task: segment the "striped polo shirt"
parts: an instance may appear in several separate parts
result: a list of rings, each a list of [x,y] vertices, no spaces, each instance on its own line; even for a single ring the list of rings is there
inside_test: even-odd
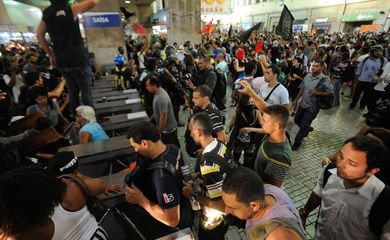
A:
[[[291,156],[292,152],[291,147],[287,139],[281,143],[272,143],[268,141],[269,136],[266,136],[263,141],[260,147],[258,155],[256,159],[254,169],[260,176],[264,182],[267,182],[269,177],[279,180],[283,180],[287,177],[287,172],[291,164]]]
[[[210,155],[205,156],[203,155],[202,160],[200,167],[200,171],[202,178],[205,192],[207,197],[212,198],[217,198],[222,196],[222,185],[224,178],[224,172],[221,171],[221,167],[219,165],[212,162],[208,159]],[[216,139],[215,139],[204,149],[203,153],[214,153],[224,158],[227,150],[226,145]]]

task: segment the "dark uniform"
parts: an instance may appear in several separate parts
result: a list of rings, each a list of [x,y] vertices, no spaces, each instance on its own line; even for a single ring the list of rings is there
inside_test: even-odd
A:
[[[136,227],[143,228],[147,231],[142,231],[147,239],[154,239],[171,233],[183,228],[191,227],[193,222],[193,213],[188,199],[182,195],[182,182],[183,178],[180,167],[184,165],[183,157],[179,149],[173,145],[167,145],[167,150],[156,159],[149,161],[145,168],[134,181],[134,183],[152,203],[158,204],[163,209],[168,209],[176,206],[180,203],[180,222],[176,228],[172,228],[163,224],[152,217],[143,209],[138,211],[135,221]],[[150,164],[158,161],[166,161],[176,168],[176,176],[167,170],[159,168],[147,169]],[[130,215],[134,215],[134,210],[128,214]]]

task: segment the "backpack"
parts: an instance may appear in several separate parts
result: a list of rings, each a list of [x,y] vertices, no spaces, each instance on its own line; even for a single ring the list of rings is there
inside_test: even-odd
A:
[[[322,109],[329,109],[333,108],[334,100],[334,96],[333,94],[329,96],[317,96],[317,103],[319,108]],[[320,83],[324,83],[326,79],[326,77],[323,77],[318,83],[316,87],[314,88],[318,89],[318,87],[322,84]]]
[[[225,75],[220,71],[216,69],[213,69],[217,77],[217,81],[213,92],[213,98],[217,98],[220,99],[225,97],[226,95],[226,89],[227,81]]]
[[[370,212],[368,217],[369,227],[370,231],[374,234],[379,238],[382,232],[383,228],[390,218],[390,211],[385,211],[388,207],[388,203],[390,202],[390,187],[386,184],[385,187],[379,195],[371,207]],[[332,174],[329,170],[336,168],[336,161],[327,165],[325,169],[323,179],[323,183],[322,187],[324,188],[328,182],[329,178]]]
[[[344,82],[349,82],[354,76],[354,74],[355,70],[352,64],[350,63],[349,62],[345,70],[342,72],[341,77],[341,81]]]

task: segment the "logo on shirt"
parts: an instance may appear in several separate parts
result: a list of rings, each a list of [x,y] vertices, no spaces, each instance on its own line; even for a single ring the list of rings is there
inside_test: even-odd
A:
[[[56,12],[56,16],[66,16],[65,10],[60,10]]]
[[[165,193],[163,195],[164,201],[165,203],[169,203],[173,201],[174,201],[174,197],[172,193],[169,194]]]

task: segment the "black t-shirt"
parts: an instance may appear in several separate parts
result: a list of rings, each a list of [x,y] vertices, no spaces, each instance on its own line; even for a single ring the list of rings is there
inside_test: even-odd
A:
[[[182,184],[183,178],[180,167],[184,165],[184,162],[181,151],[174,145],[167,145],[167,150],[156,159],[149,161],[151,162],[162,160],[166,161],[175,166],[176,172],[176,177],[166,169],[156,168],[152,170],[147,170],[148,166],[145,166],[145,168],[141,174],[141,176],[134,180],[134,183],[150,201],[159,205],[163,209],[168,209],[176,206],[180,203],[180,221],[177,227],[180,228],[190,227],[189,219],[191,215],[191,208],[187,198],[182,195]]]
[[[66,4],[53,4],[44,10],[42,19],[46,24],[46,29],[52,41],[57,64],[61,68],[66,68],[83,67],[87,65],[88,55],[80,31],[78,18],[74,16],[70,6]]]
[[[256,74],[255,72],[254,78],[260,77],[264,76],[264,74],[262,70],[261,64],[257,61],[255,60],[250,60],[255,63],[257,67]]]
[[[135,183],[149,200],[154,203],[159,204],[160,207],[164,209],[168,209],[178,205],[180,203],[181,195],[182,184],[180,180],[183,179],[181,173],[180,166],[182,166],[182,155],[179,149],[175,146],[171,145],[167,145],[167,150],[163,153],[156,159],[150,161],[150,163],[164,159],[166,161],[172,164],[175,168],[177,172],[177,176],[172,175],[168,170],[162,169],[157,168],[152,170],[144,170],[142,179],[135,182]]]

